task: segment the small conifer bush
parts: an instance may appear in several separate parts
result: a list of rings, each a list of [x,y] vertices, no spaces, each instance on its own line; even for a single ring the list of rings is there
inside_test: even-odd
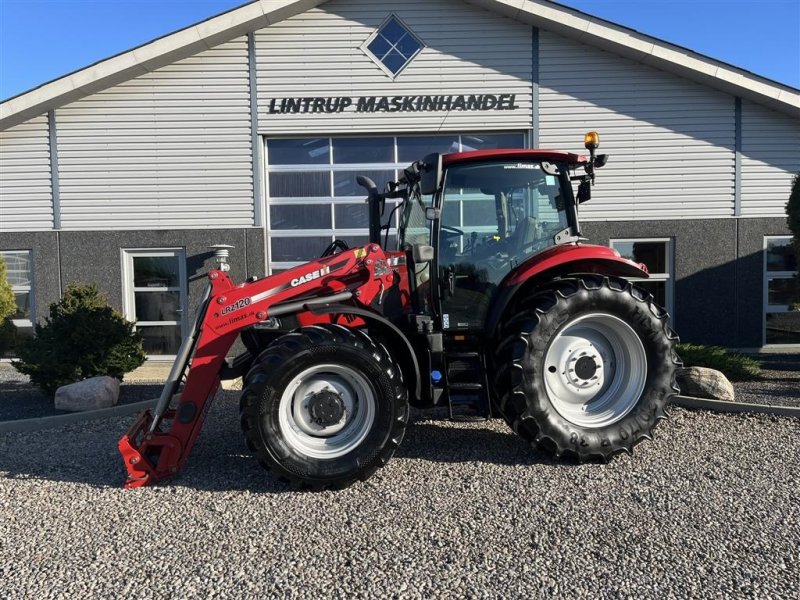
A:
[[[22,342],[17,352],[18,360],[12,363],[17,370],[29,376],[32,382],[49,395],[53,395],[58,387],[95,376],[106,375],[122,380],[125,374],[143,364],[145,357],[141,338],[128,320],[107,304],[107,300],[94,284],[84,285],[73,284],[68,287],[62,301],[51,304],[44,325],[37,325],[33,337]]]
[[[12,288],[8,280],[6,264],[3,258],[0,255],[0,356],[3,356],[9,349],[13,347],[16,336],[16,328],[12,322],[11,317],[16,311],[16,302]]]

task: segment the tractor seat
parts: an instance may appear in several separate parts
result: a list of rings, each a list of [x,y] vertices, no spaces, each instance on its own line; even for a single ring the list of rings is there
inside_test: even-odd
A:
[[[525,254],[525,248],[531,246],[538,238],[538,228],[536,219],[532,217],[525,217],[519,221],[513,233],[508,239],[508,248],[511,256],[521,256]]]

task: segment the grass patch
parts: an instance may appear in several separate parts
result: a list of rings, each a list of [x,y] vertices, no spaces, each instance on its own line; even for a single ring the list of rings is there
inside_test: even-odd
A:
[[[716,346],[706,346],[694,344],[684,343],[678,345],[678,353],[684,363],[684,367],[706,367],[720,371],[729,379],[733,381],[745,381],[757,379],[762,365],[758,360],[742,354],[729,352],[724,348]]]

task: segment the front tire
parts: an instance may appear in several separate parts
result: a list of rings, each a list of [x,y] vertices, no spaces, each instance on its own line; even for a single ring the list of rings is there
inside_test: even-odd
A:
[[[639,441],[652,438],[652,431],[666,416],[665,407],[678,390],[675,384],[676,369],[680,364],[675,349],[678,339],[668,326],[666,312],[655,304],[650,294],[622,279],[589,275],[556,281],[527,300],[518,313],[503,326],[504,340],[497,349],[502,364],[495,370],[500,412],[514,431],[531,443],[557,455],[571,454],[582,460],[593,458],[606,460],[621,452],[630,452]]]
[[[283,480],[307,488],[320,489],[345,487],[358,480],[365,480],[387,463],[402,440],[409,415],[407,396],[399,371],[384,348],[376,344],[366,333],[336,325],[324,325],[304,328],[276,339],[258,358],[246,378],[240,404],[241,423],[249,449],[255,454],[260,464]]]

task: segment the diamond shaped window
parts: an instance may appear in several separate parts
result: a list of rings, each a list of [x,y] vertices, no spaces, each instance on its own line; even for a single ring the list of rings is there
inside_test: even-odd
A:
[[[368,55],[392,77],[398,75],[423,48],[424,44],[416,35],[395,16],[391,15],[367,41],[363,48]]]

